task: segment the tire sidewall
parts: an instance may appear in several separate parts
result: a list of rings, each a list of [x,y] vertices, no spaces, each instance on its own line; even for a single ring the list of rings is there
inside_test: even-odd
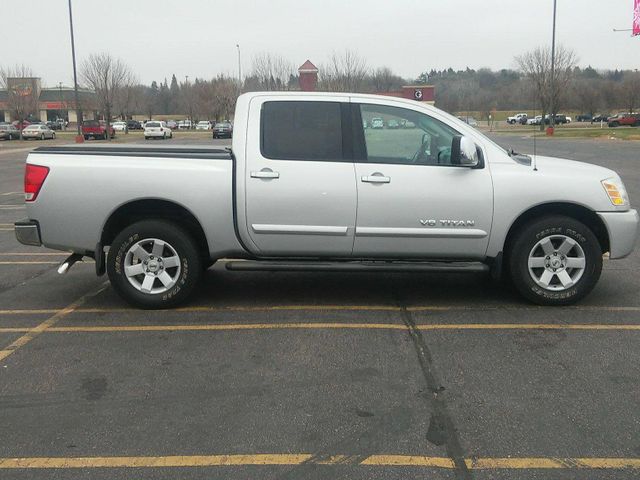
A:
[[[564,305],[573,303],[581,299],[591,291],[599,279],[602,267],[602,251],[597,239],[590,229],[583,224],[571,218],[558,216],[540,220],[533,223],[521,231],[516,240],[510,253],[509,265],[513,283],[521,294],[535,303],[546,305]],[[564,235],[574,240],[581,246],[585,255],[585,270],[577,283],[568,289],[560,291],[547,290],[539,286],[531,277],[528,266],[529,255],[534,245],[544,238],[553,235]]]
[[[160,220],[145,220],[134,224],[124,229],[112,242],[107,259],[107,272],[114,289],[130,303],[138,307],[149,309],[159,309],[173,307],[186,299],[194,290],[198,283],[202,269],[202,262],[196,245],[187,232],[174,223]],[[147,238],[156,238],[168,242],[176,251],[180,259],[181,266],[180,275],[175,285],[168,291],[157,294],[148,294],[138,291],[129,281],[124,272],[124,263],[126,254],[132,245]]]

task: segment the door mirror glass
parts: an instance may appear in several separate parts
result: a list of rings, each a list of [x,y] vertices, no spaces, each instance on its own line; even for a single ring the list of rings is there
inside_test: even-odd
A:
[[[471,138],[464,136],[455,136],[453,139],[451,153],[451,157],[452,164],[464,167],[475,167],[479,165],[479,158],[476,145]]]

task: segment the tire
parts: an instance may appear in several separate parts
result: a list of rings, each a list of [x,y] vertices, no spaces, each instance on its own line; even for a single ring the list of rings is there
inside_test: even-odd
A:
[[[56,137],[56,135],[54,131],[52,134],[52,138],[50,139],[54,140]]]
[[[517,232],[508,255],[508,268],[513,285],[522,296],[536,304],[550,306],[556,306],[573,304],[587,295],[594,287],[600,276],[602,268],[602,249],[593,232],[584,224],[570,217],[557,215],[539,219]],[[538,266],[529,268],[530,263]],[[571,263],[577,267],[570,268]],[[541,244],[548,248],[546,251]],[[553,270],[554,265],[559,268]]]
[[[89,136],[88,135],[84,135],[84,140],[88,140],[87,141],[89,140]]]
[[[195,241],[188,233],[177,224],[163,220],[145,220],[133,224],[121,231],[112,242],[107,259],[107,272],[114,289],[129,303],[142,309],[161,309],[174,307],[187,299],[195,291],[203,271],[203,261]],[[153,246],[158,245],[157,239],[165,243],[160,254],[166,263],[169,258],[174,258],[175,266],[162,269],[163,262],[153,255]],[[132,253],[138,244],[145,252],[148,264],[139,261]],[[127,276],[125,266],[129,266],[128,270],[141,271],[141,273]],[[155,274],[143,272],[145,268],[153,268],[157,269]],[[155,290],[154,293],[142,291],[146,288]],[[163,279],[167,280],[167,285]]]
[[[45,135],[43,134],[45,133],[41,134],[40,140],[44,141],[45,139]]]
[[[172,139],[172,131],[169,136],[169,139]]]
[[[145,140],[149,140],[149,137],[147,136],[144,137]]]
[[[166,133],[164,133],[162,138],[164,139],[162,140],[166,140],[167,138]]]
[[[619,127],[619,123],[617,122],[613,122],[609,124],[609,128],[610,127],[614,128]]]

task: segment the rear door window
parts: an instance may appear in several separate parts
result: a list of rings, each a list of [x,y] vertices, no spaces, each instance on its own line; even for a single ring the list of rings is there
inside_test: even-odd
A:
[[[264,157],[271,159],[311,161],[325,160],[330,161],[339,161],[343,159],[341,107],[339,102],[299,101],[271,101],[263,103],[261,115],[261,152]]]

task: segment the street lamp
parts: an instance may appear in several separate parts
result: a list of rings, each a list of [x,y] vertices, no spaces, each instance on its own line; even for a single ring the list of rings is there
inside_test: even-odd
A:
[[[553,0],[553,19],[552,36],[551,59],[551,70],[550,89],[551,93],[550,100],[550,126],[553,130],[555,123],[554,105],[555,93],[555,47],[556,25],[556,6],[557,0]]]
[[[238,44],[236,44],[238,55],[238,78],[240,86],[242,86],[241,64],[241,56],[240,45]]]
[[[74,97],[76,110],[77,130],[76,143],[82,143],[84,139],[82,135],[80,118],[81,120],[81,113],[79,104],[78,93],[77,71],[76,66],[75,48],[74,35],[71,0],[68,0],[68,4],[70,27],[71,46],[72,52],[72,57],[74,80]]]

